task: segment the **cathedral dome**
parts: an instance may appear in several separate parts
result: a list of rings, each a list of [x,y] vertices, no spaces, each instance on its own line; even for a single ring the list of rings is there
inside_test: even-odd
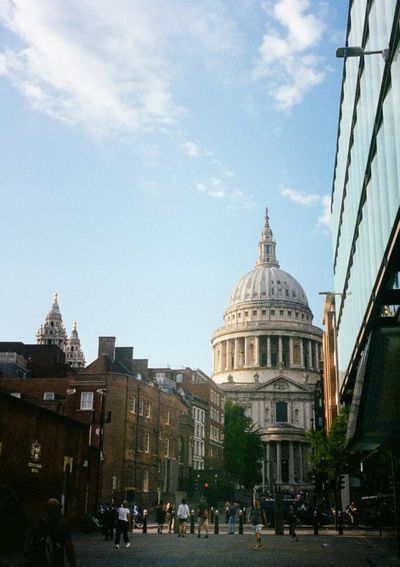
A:
[[[287,303],[296,304],[300,307],[308,309],[309,307],[307,298],[303,288],[295,278],[283,270],[274,266],[264,265],[259,265],[252,271],[243,276],[237,284],[232,290],[228,304],[228,309],[237,307],[240,304],[251,302],[252,303],[257,302],[273,304]]]
[[[254,270],[244,275],[232,290],[228,303],[227,312],[251,305],[251,306],[284,307],[299,309],[311,313],[306,295],[303,288],[295,278],[280,268],[275,252],[276,244],[269,224],[268,209],[266,209],[265,220],[259,243],[259,256]]]

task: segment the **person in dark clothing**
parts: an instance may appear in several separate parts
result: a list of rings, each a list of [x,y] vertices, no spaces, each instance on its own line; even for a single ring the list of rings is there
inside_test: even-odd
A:
[[[156,515],[156,520],[158,525],[158,529],[157,530],[159,534],[162,534],[163,527],[164,527],[166,516],[166,511],[162,500],[156,507],[155,509]]]
[[[61,505],[58,499],[52,498],[47,501],[45,516],[41,518],[32,532],[27,546],[23,555],[23,565],[29,565],[29,567],[43,567],[47,565],[54,567],[64,567],[64,552],[68,560],[70,567],[77,567],[74,545],[73,545],[70,522],[61,515]]]
[[[117,517],[117,513],[116,509],[111,506],[107,504],[103,513],[102,519],[103,527],[103,532],[106,540],[113,540],[114,528],[116,527]]]
[[[288,516],[289,533],[291,537],[291,540],[299,541],[295,531],[297,523],[297,518],[295,510],[293,506],[291,505],[289,509]]]

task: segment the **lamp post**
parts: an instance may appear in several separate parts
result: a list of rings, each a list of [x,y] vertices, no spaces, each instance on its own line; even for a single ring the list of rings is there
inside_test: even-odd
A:
[[[95,391],[100,395],[99,429],[99,435],[98,448],[97,461],[96,480],[95,503],[95,507],[96,511],[98,510],[100,489],[101,481],[101,474],[103,455],[103,449],[104,427],[104,401],[105,395],[107,391],[105,388],[100,388]]]
[[[381,54],[386,64],[390,59],[390,50],[388,49],[379,50],[365,51],[363,47],[357,46],[351,47],[341,47],[336,50],[336,57],[339,58],[358,57],[362,57],[366,55]]]

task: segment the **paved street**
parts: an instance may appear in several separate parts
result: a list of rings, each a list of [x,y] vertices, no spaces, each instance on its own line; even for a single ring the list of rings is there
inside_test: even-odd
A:
[[[265,547],[257,551],[253,550],[254,538],[248,525],[243,535],[236,534],[232,536],[227,535],[226,526],[222,525],[220,535],[211,534],[207,539],[188,534],[185,538],[179,538],[174,534],[157,534],[155,529],[151,527],[146,535],[137,530],[130,535],[131,547],[116,550],[112,542],[104,541],[100,533],[76,534],[74,538],[77,551],[78,567],[131,567],[135,565],[142,567],[181,567],[211,567],[227,565],[234,567],[272,566],[285,567],[321,566],[326,567],[387,567],[400,565],[400,560],[395,557],[396,546],[385,537],[381,538],[373,535],[367,537],[360,532],[348,533],[338,537],[333,530],[323,530],[319,536],[312,535],[312,529],[298,530],[299,542],[291,541],[288,535],[277,536],[270,530],[263,530],[263,540]],[[17,557],[0,558],[0,567],[13,567],[18,565]]]
[[[77,536],[76,541],[80,566],[101,567],[128,567],[134,564],[143,567],[163,566],[208,567],[221,566],[227,563],[233,567],[268,565],[280,567],[325,566],[356,567],[360,566],[385,567],[392,565],[400,565],[400,561],[393,556],[395,550],[377,546],[375,542],[362,536],[341,536],[327,534],[318,536],[310,535],[310,530],[299,531],[299,542],[291,541],[289,536],[275,536],[271,530],[264,531],[263,536],[265,547],[257,551],[253,549],[254,537],[247,527],[243,535],[236,534],[232,536],[226,534],[226,527],[222,526],[221,534],[217,535],[211,533],[208,539],[189,534],[184,539],[172,534],[158,534],[152,529],[147,535],[137,531],[131,536],[131,548],[116,550],[112,542],[103,542],[100,535]]]

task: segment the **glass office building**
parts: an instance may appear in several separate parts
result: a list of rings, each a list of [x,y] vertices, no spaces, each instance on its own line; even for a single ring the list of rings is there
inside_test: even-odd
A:
[[[357,447],[367,449],[377,446],[389,437],[399,433],[400,382],[399,378],[400,358],[399,284],[400,256],[400,88],[399,26],[400,1],[396,0],[350,0],[346,43],[347,47],[363,47],[364,55],[345,58],[338,127],[338,135],[332,195],[333,258],[336,300],[338,387],[341,401],[353,402],[348,434]],[[384,53],[367,54],[366,52],[384,50]]]

